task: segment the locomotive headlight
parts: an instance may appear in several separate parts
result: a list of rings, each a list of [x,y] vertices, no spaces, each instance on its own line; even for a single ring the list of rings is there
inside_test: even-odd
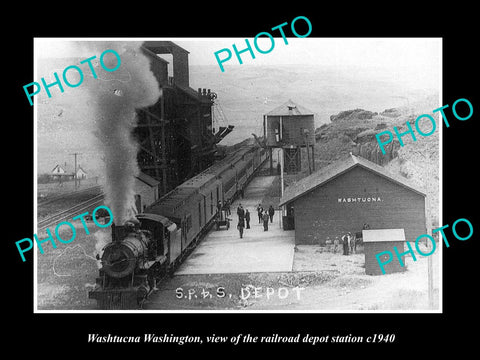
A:
[[[110,243],[105,247],[101,262],[103,270],[110,276],[116,278],[122,278],[132,273],[136,266],[139,257],[143,257],[146,250],[145,243],[134,237],[129,237],[120,242],[114,242]]]
[[[101,261],[103,270],[110,276],[116,278],[121,278],[126,276],[132,273],[135,267],[136,262],[136,258],[133,252],[129,247],[122,243],[110,243],[104,250],[103,256]]]

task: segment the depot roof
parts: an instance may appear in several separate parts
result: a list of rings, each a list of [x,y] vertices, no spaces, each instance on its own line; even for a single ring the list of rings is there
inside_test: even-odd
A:
[[[341,175],[358,166],[362,167],[421,195],[426,196],[425,192],[424,192],[405,178],[399,175],[391,174],[383,167],[361,157],[351,154],[347,158],[335,162],[317,171],[286,188],[284,195],[281,199],[279,205],[281,206],[294,200],[313,190],[318,187],[323,185]]]

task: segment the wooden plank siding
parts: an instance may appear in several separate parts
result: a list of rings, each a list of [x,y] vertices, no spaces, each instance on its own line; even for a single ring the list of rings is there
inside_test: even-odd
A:
[[[297,244],[325,244],[327,237],[331,239],[348,231],[360,232],[364,223],[368,223],[372,229],[382,229],[401,228],[405,229],[406,241],[414,241],[418,235],[426,233],[425,218],[425,196],[361,166],[355,166],[324,184],[306,192],[292,202],[294,207],[294,218]]]
[[[395,246],[401,254],[404,252],[404,247],[408,250],[402,241],[390,241],[386,242],[372,242],[365,244],[365,273],[368,275],[383,275],[381,268],[377,260],[376,255],[384,251],[391,251],[393,258],[391,262],[383,265],[386,274],[405,271],[407,267],[402,267],[395,253],[394,248]],[[381,254],[379,260],[383,263],[387,261],[389,254]],[[401,256],[403,262],[405,265],[405,256]]]
[[[290,115],[292,116],[267,116],[266,123],[266,136],[267,146],[271,146],[276,147],[288,145],[299,146],[305,146],[305,137],[303,129],[308,129],[308,140],[310,144],[314,144],[315,140],[315,124],[313,115]],[[282,132],[282,141],[277,143],[275,130],[278,130],[280,126],[280,117],[283,118],[281,122],[283,127]]]

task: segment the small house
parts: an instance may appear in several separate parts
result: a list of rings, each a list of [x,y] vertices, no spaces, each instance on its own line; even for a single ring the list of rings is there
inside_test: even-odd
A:
[[[141,213],[148,206],[153,203],[158,199],[159,195],[159,189],[158,189],[160,182],[148,175],[140,171],[139,174],[135,176],[135,182],[134,186],[135,194],[135,203],[138,213]]]
[[[65,167],[63,167],[57,164],[52,170],[50,174],[52,180],[64,180],[62,181],[70,180],[74,178],[74,174],[72,173],[68,173],[65,169]]]
[[[76,178],[79,179],[85,179],[87,178],[87,174],[79,165],[76,172]]]

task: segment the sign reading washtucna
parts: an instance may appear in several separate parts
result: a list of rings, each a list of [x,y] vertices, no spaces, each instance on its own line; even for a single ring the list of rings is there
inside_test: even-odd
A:
[[[359,196],[357,197],[348,197],[338,198],[338,202],[341,203],[357,203],[364,202],[362,203],[369,202],[378,202],[382,201],[381,197],[377,196],[372,196],[364,197]]]

